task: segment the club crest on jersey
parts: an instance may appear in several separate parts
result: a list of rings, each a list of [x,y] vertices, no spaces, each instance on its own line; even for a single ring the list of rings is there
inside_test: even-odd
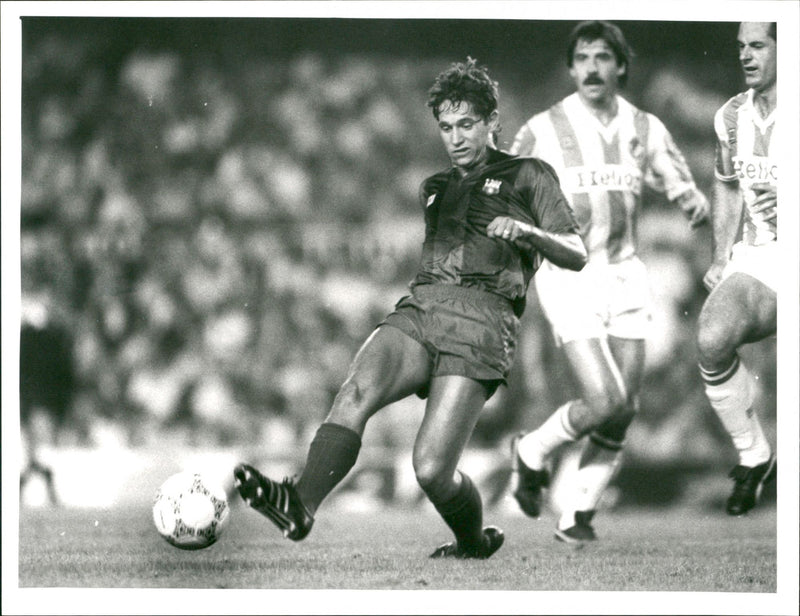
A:
[[[632,157],[636,160],[637,164],[641,165],[643,163],[645,154],[644,147],[640,141],[637,137],[633,137],[629,144],[629,151]]]
[[[491,179],[487,178],[483,187],[482,188],[482,192],[487,195],[495,195],[499,193],[502,181],[501,180]]]
[[[426,203],[426,208],[430,207],[434,202],[436,198],[436,194],[433,194],[429,196]]]

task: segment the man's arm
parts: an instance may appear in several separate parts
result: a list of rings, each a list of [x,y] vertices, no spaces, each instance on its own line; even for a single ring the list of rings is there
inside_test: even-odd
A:
[[[487,227],[487,235],[507,240],[524,250],[536,250],[557,266],[576,271],[580,271],[587,264],[588,256],[584,243],[577,233],[556,233],[544,231],[540,227],[505,216],[498,216]]]
[[[649,114],[651,137],[649,141],[649,172],[645,176],[645,182],[653,189],[666,195],[671,203],[678,206],[687,217],[692,228],[698,227],[707,221],[710,207],[707,198],[696,186],[690,169],[683,154],[674,141],[671,135],[660,120]]]
[[[487,227],[487,234],[491,237],[498,237],[512,242],[518,249],[532,253],[538,253],[557,266],[576,271],[581,271],[588,261],[588,253],[583,241],[579,234],[579,229],[564,194],[561,189],[555,169],[548,163],[540,159],[532,159],[527,161],[517,179],[516,187],[524,197],[527,207],[525,221],[509,216],[497,216]],[[532,135],[529,129],[527,134]]]
[[[680,207],[689,220],[690,227],[695,228],[705,223],[709,217],[710,206],[708,201],[704,194],[696,188],[686,190],[686,191],[677,197],[673,202]]]
[[[732,247],[735,241],[742,217],[742,203],[738,183],[725,182],[717,178],[715,181],[711,209],[712,237],[712,264],[704,277],[703,282],[708,290],[712,290],[720,280],[722,272],[729,259]]]
[[[752,186],[751,188],[756,196],[749,208],[752,215],[759,215],[759,218],[769,225],[770,230],[777,238],[777,187],[764,183],[760,183]]]

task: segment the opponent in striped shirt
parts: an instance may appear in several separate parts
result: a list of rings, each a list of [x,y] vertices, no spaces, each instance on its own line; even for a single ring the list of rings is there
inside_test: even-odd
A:
[[[777,277],[780,269],[777,257],[777,161],[775,156],[777,101],[776,23],[740,23],[738,34],[739,56],[748,90],[731,98],[715,115],[714,124],[717,136],[716,179],[712,209],[713,231],[713,263],[703,280],[711,292],[700,313],[698,324],[698,345],[701,374],[709,401],[729,434],[739,455],[739,464],[731,471],[734,487],[725,507],[729,515],[741,515],[756,505],[764,483],[776,477],[776,461],[753,406],[756,388],[753,376],[739,360],[738,347],[776,334],[777,325]]]
[[[695,183],[686,161],[660,119],[637,108],[617,93],[626,83],[632,53],[619,27],[608,22],[592,21],[579,23],[570,36],[567,54],[569,70],[578,90],[530,119],[516,135],[510,152],[541,158],[554,167],[576,217],[589,254],[589,263],[581,272],[571,272],[545,261],[534,279],[540,302],[579,385],[579,398],[564,404],[534,432],[514,438],[513,454],[516,467],[514,496],[528,516],[539,516],[542,490],[549,483],[550,454],[560,445],[587,437],[581,456],[581,462],[565,492],[567,496],[556,529],[556,539],[572,543],[596,539],[591,522],[600,499],[619,464],[624,436],[637,408],[649,321],[649,289],[645,267],[637,255],[635,222],[640,209],[644,184],[661,193],[684,210],[694,227],[707,219],[708,202]]]

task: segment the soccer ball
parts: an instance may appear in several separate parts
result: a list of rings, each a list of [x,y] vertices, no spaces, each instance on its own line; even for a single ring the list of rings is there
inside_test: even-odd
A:
[[[156,492],[152,510],[154,523],[160,535],[168,542],[178,548],[190,550],[205,548],[216,542],[228,524],[230,511],[226,493],[223,488],[199,473],[182,472],[169,477]]]

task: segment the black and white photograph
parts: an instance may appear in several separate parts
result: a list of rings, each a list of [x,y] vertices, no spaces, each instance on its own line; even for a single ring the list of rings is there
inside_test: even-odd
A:
[[[522,1],[205,2],[2,2],[2,614],[799,614],[799,505],[800,91],[800,2],[616,2]],[[778,169],[785,230],[778,240]]]

